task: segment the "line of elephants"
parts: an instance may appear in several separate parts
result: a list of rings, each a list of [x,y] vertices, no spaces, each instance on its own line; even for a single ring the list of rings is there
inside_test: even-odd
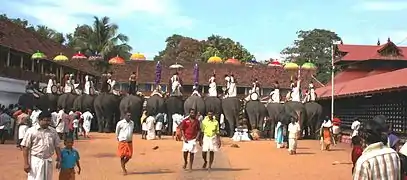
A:
[[[130,111],[135,124],[135,132],[141,132],[141,124],[140,119],[142,115],[144,97],[136,95],[127,95],[119,96],[108,93],[103,93],[94,96],[86,94],[79,95],[68,93],[60,95],[50,94],[41,95],[38,99],[31,94],[27,93],[22,95],[19,99],[18,104],[31,109],[35,105],[41,109],[51,109],[53,112],[58,107],[70,110],[77,110],[83,112],[89,109],[96,114],[96,125],[91,128],[99,130],[97,132],[112,132],[115,125],[125,112]],[[232,136],[235,128],[239,119],[239,114],[242,110],[242,106],[243,101],[236,97],[231,97],[223,99],[215,97],[208,97],[190,96],[184,100],[183,97],[170,96],[165,98],[158,95],[154,95],[146,100],[146,109],[149,114],[166,113],[168,118],[168,132],[172,131],[173,122],[172,118],[172,114],[186,114],[192,108],[204,115],[206,112],[211,111],[218,116],[223,112],[225,119],[227,136]],[[274,137],[274,127],[279,120],[284,124],[288,124],[291,117],[297,118],[299,113],[299,120],[301,129],[305,132],[305,136],[310,137],[316,137],[315,133],[321,124],[322,106],[315,102],[308,102],[304,104],[299,102],[286,102],[285,104],[277,103],[268,103],[266,106],[259,101],[250,101],[245,104],[244,109],[245,115],[249,122],[249,127],[258,129],[262,127],[264,118],[268,117],[270,120],[271,133]]]

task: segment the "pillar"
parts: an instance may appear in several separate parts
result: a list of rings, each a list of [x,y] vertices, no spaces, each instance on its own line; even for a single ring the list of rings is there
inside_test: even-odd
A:
[[[10,48],[6,48],[8,49],[7,56],[6,67],[9,67],[10,65],[10,55],[11,57],[10,52]]]
[[[23,55],[20,55],[20,69],[25,70],[23,69],[24,67],[24,60]]]

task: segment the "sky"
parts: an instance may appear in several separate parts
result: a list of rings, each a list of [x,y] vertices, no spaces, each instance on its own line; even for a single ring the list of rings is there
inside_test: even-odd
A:
[[[0,13],[5,13],[10,17],[15,17],[25,18],[35,25],[41,24],[65,33],[72,32],[77,25],[84,24],[91,24],[94,16],[107,16],[120,27],[120,32],[130,37],[130,44],[133,48],[133,52],[139,52],[145,54],[148,59],[152,58],[165,48],[165,39],[173,34],[178,34],[202,40],[213,34],[228,37],[243,44],[259,60],[274,58],[281,58],[280,51],[286,47],[291,45],[297,37],[296,32],[300,30],[310,30],[316,28],[327,29],[337,33],[343,40],[343,44],[367,44],[372,45],[376,44],[379,38],[383,43],[390,37],[393,42],[399,45],[407,45],[407,24],[403,21],[407,14],[407,0],[401,0],[262,0],[135,0],[4,0],[0,0]]]

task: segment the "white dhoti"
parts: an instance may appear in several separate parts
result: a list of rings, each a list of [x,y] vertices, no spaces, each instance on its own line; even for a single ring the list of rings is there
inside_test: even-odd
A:
[[[247,129],[239,130],[235,129],[235,132],[232,138],[233,141],[251,141],[251,139],[249,137],[248,131]]]
[[[91,86],[89,81],[88,80],[85,84],[84,89],[84,93],[89,95],[90,94],[90,90]]]
[[[339,135],[341,132],[341,130],[339,126],[333,126],[332,129],[334,135]]]
[[[202,151],[205,152],[211,151],[214,152],[218,151],[218,145],[217,136],[210,137],[204,136],[203,138],[202,147]]]
[[[148,130],[147,129],[147,134],[146,139],[149,140],[154,140],[155,138],[155,129],[153,128]]]
[[[52,180],[53,172],[53,165],[52,158],[44,159],[39,158],[35,156],[31,156],[30,162],[31,170],[28,174],[28,176],[27,180]]]
[[[161,122],[156,122],[155,127],[156,132],[157,131],[161,131],[163,126],[163,123]]]
[[[195,139],[194,140],[190,140],[186,142],[183,142],[183,144],[182,151],[184,152],[197,153],[198,151],[197,146],[196,142],[197,143]]]
[[[142,129],[143,131],[147,131],[148,130],[147,125],[148,124],[144,122],[143,124],[142,122]]]
[[[91,126],[91,120],[84,120],[83,123],[82,128],[83,126],[84,131],[88,134],[90,132]]]
[[[288,139],[289,147],[288,151],[296,151],[297,147],[297,142],[298,140],[294,138],[290,138]]]

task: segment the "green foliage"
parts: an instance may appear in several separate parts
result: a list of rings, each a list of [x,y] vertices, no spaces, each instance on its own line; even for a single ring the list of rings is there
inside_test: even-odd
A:
[[[280,53],[286,56],[285,62],[294,62],[300,65],[306,62],[312,62],[318,67],[317,74],[316,78],[324,83],[328,82],[330,78],[331,68],[331,60],[332,56],[331,53],[332,42],[342,40],[336,33],[328,30],[322,29],[312,29],[314,30],[302,31],[302,30],[297,32],[298,39],[294,41],[294,45],[286,48]]]
[[[171,62],[189,62],[202,61],[204,62],[211,57],[216,55],[220,57],[225,60],[233,57],[242,61],[247,61],[255,58],[254,56],[238,42],[234,42],[231,38],[226,38],[216,35],[210,35],[207,39],[203,41],[199,41],[195,39],[189,37],[185,37],[180,35],[175,34],[167,38],[166,42],[167,44],[165,49],[159,52],[158,56],[155,57],[154,60],[166,61]]]

